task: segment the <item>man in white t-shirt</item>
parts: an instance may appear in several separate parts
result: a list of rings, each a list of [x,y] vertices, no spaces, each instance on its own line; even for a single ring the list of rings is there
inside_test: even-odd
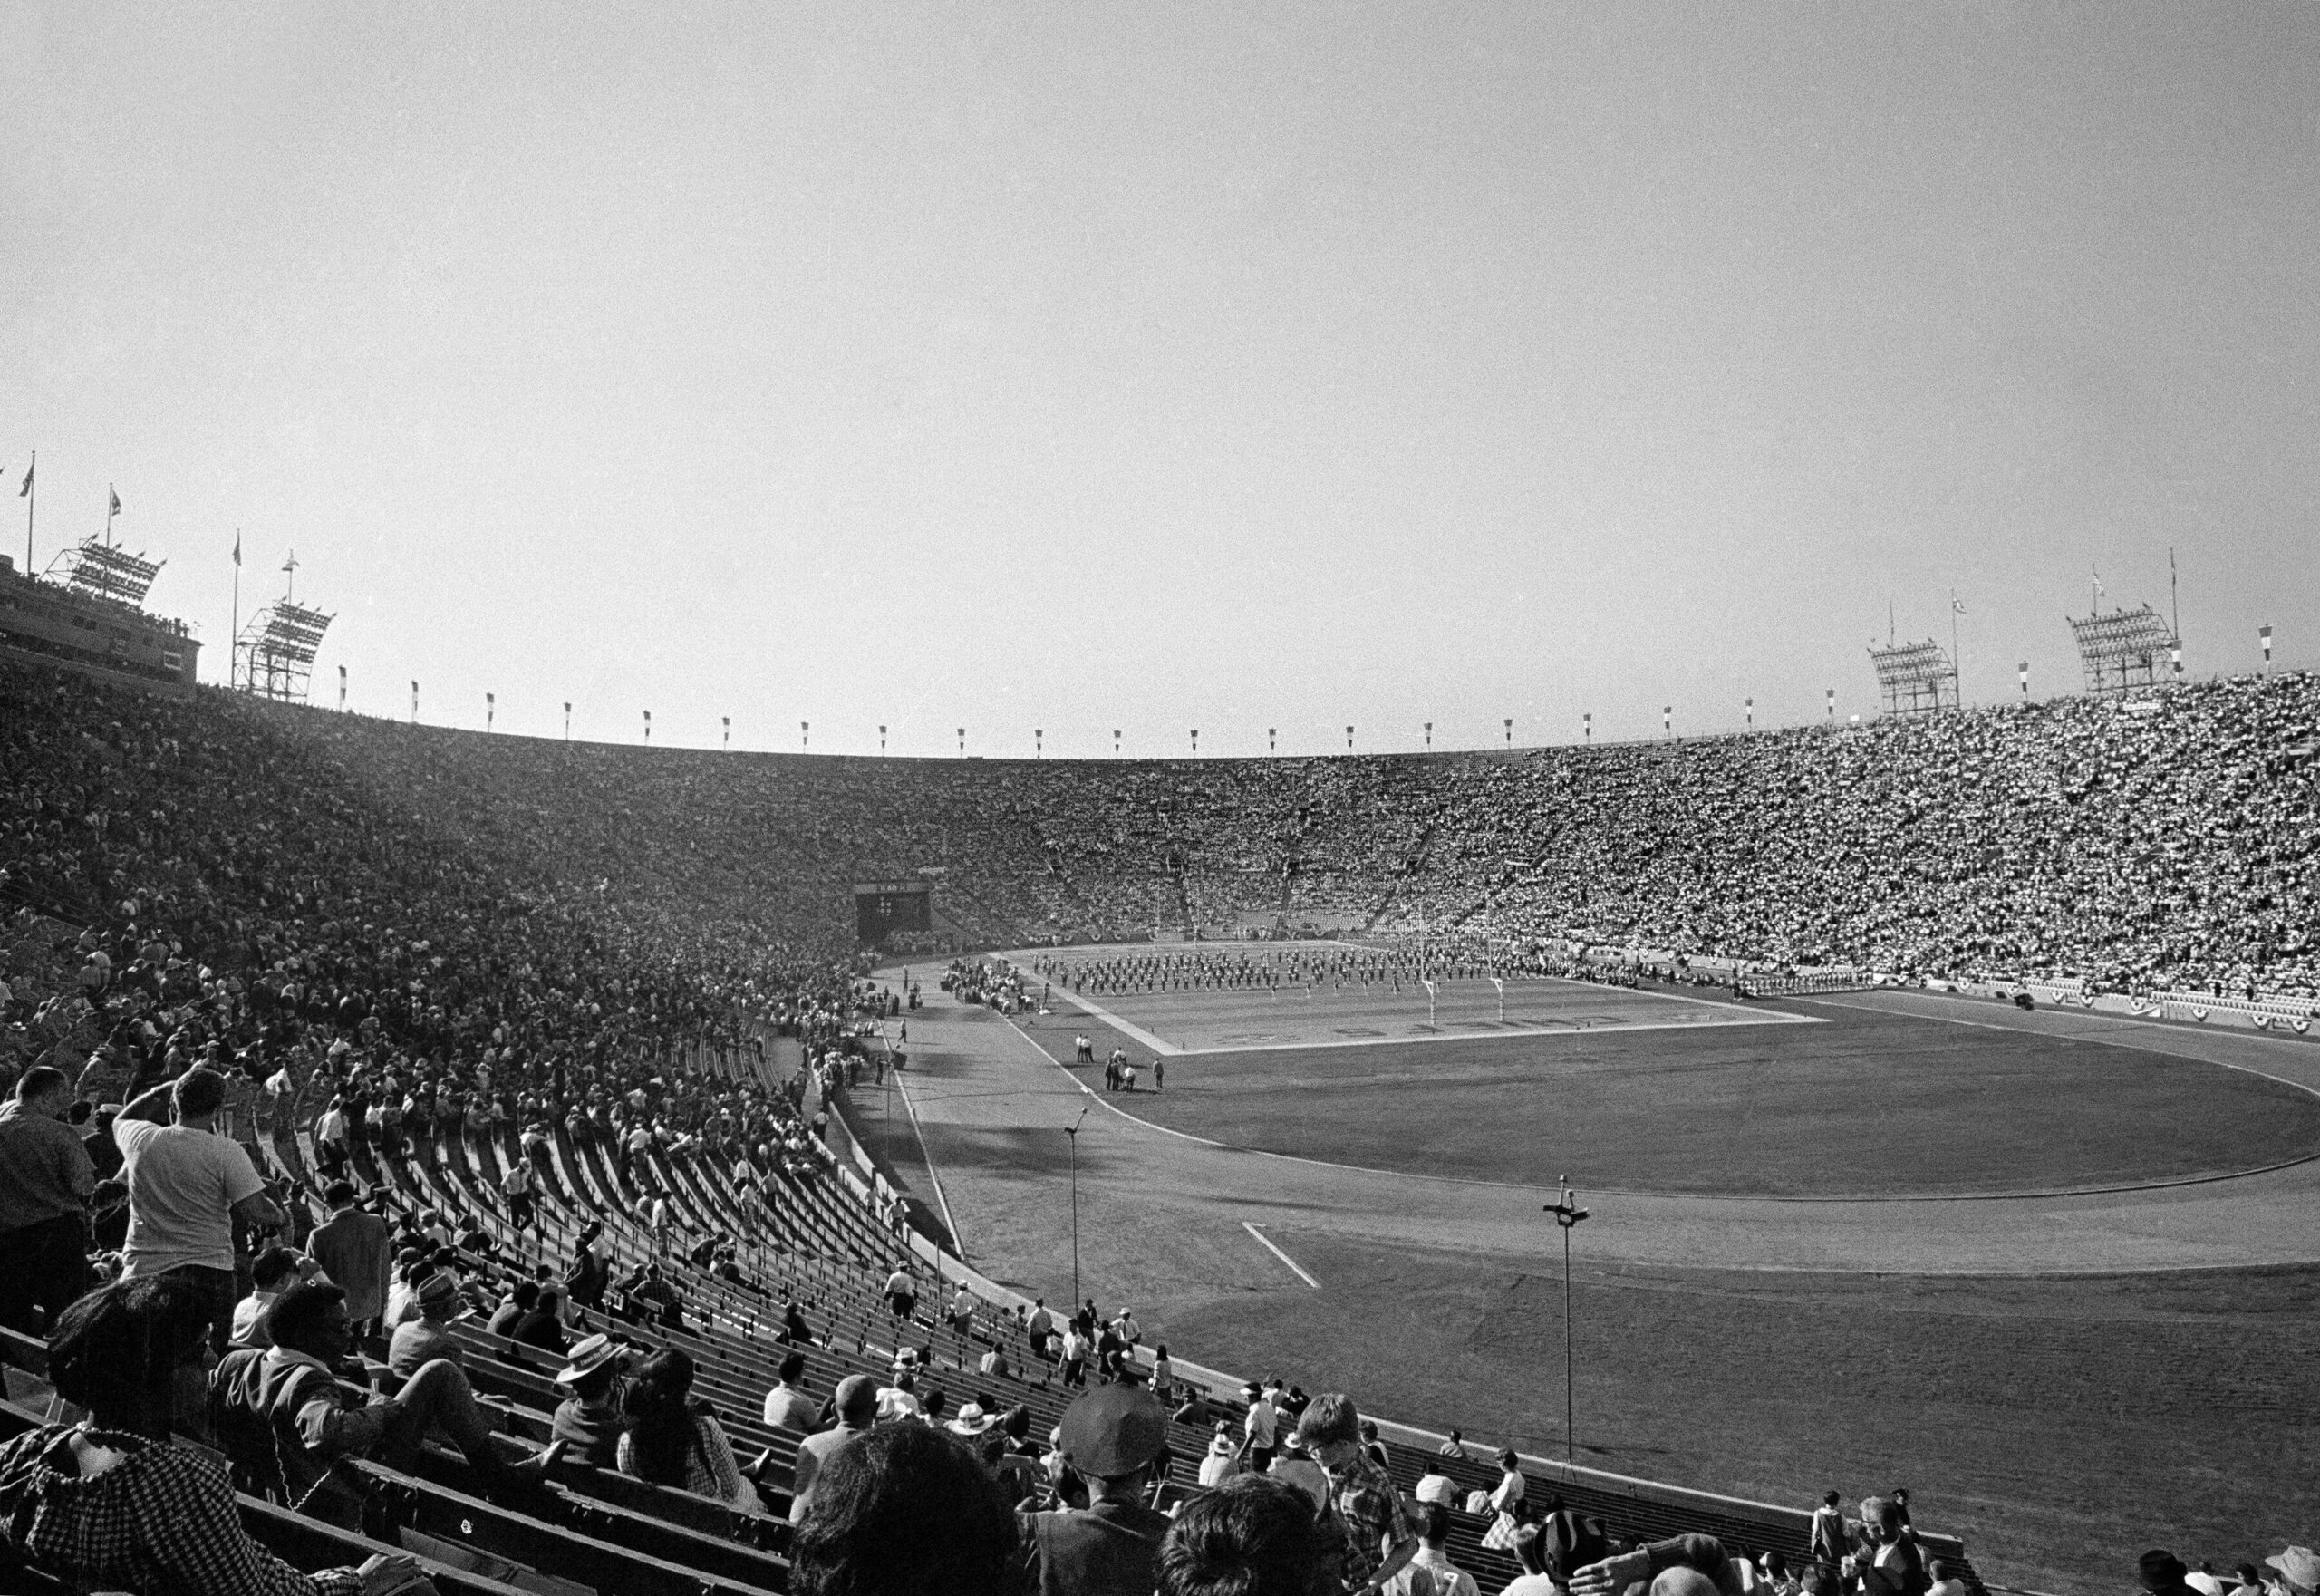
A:
[[[257,1233],[281,1228],[287,1216],[264,1195],[263,1183],[243,1148],[213,1129],[225,1096],[223,1079],[210,1069],[197,1068],[143,1094],[121,1109],[111,1130],[124,1160],[121,1177],[128,1187],[130,1214],[123,1254],[125,1276],[135,1278],[175,1272],[200,1285],[210,1311],[211,1345],[221,1356],[226,1349],[237,1294],[231,1224],[237,1215]],[[173,1112],[174,1124],[160,1123],[166,1102]]]
[[[1247,1465],[1252,1472],[1262,1473],[1268,1471],[1277,1446],[1278,1412],[1271,1403],[1270,1392],[1250,1387],[1248,1390],[1249,1404],[1244,1432],[1244,1449]]]

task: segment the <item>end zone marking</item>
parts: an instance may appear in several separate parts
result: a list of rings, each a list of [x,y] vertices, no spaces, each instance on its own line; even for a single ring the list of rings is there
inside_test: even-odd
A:
[[[1274,1243],[1263,1234],[1262,1227],[1253,1222],[1243,1222],[1242,1228],[1312,1289],[1320,1289],[1320,1282],[1292,1259]]]

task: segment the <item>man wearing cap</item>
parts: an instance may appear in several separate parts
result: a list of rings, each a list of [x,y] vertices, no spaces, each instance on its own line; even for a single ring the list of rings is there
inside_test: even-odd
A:
[[[2264,1561],[2280,1576],[2273,1584],[2286,1596],[2320,1596],[2320,1554],[2308,1547],[2293,1545]]]
[[[835,1428],[807,1436],[798,1446],[789,1522],[802,1523],[810,1505],[821,1468],[839,1448],[871,1428],[875,1421],[879,1397],[878,1383],[871,1375],[851,1374],[838,1383],[833,1400],[838,1423]]]
[[[1097,1387],[1077,1398],[1064,1415],[1060,1427],[1062,1457],[1087,1485],[1089,1506],[1020,1515],[1021,1559],[1030,1596],[1149,1596],[1158,1584],[1158,1555],[1172,1521],[1144,1503],[1155,1461],[1165,1446],[1168,1419],[1165,1409],[1139,1385],[1121,1383]]]

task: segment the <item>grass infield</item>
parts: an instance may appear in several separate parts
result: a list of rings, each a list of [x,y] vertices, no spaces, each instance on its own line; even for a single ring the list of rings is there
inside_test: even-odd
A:
[[[1138,1064],[1143,1090],[1113,1100],[1150,1122],[1232,1146],[1382,1169],[1529,1184],[1565,1174],[1584,1188],[1793,1197],[1970,1195],[2102,1188],[2237,1173],[2320,1154],[2320,1097],[2240,1069],[2089,1040],[1812,1005],[1721,1005],[1667,995],[1548,982],[1510,984],[1510,1015],[1534,1014],[1537,1032],[1427,1033],[1425,994],[1357,988],[1278,999],[1236,991],[1091,995],[1091,1001],[1140,1030],[1178,1045],[1244,1038],[1234,1049],[1166,1057],[1164,1090],[1151,1091],[1151,1049],[1056,997],[1053,1013],[1025,1033],[1058,1062],[1071,1063],[1075,1034],[1090,1034],[1100,1059],[1118,1042]],[[1455,1005],[1489,1024],[1487,982]],[[1816,1024],[1757,1023],[1784,1011],[1826,1020]],[[1101,1067],[1077,1070],[1100,1090]]]

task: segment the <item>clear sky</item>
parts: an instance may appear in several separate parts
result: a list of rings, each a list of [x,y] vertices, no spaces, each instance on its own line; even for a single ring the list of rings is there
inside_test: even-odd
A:
[[[713,744],[728,714],[739,746],[866,752],[884,721],[895,753],[1028,754],[1038,726],[1050,754],[1179,753],[1197,726],[1204,754],[1290,751],[1442,744],[1575,740],[1583,711],[1604,737],[1734,728],[1752,695],[1762,724],[1873,707],[1865,644],[1888,628],[1948,643],[1953,587],[1969,701],[2076,684],[2065,613],[2083,613],[2099,567],[2111,602],[2168,604],[2168,547],[2178,549],[2190,668],[2246,670],[2269,621],[2286,658],[2319,659],[2320,5],[0,5],[0,464],[12,491],[39,450],[38,562],[102,523],[107,482],[121,495],[121,540],[169,559],[151,605],[201,624],[207,675],[224,673],[238,527],[244,611],[277,593],[294,545],[300,595],[337,613],[316,682],[365,711],[460,724],[555,734],[568,699],[577,736]]]

